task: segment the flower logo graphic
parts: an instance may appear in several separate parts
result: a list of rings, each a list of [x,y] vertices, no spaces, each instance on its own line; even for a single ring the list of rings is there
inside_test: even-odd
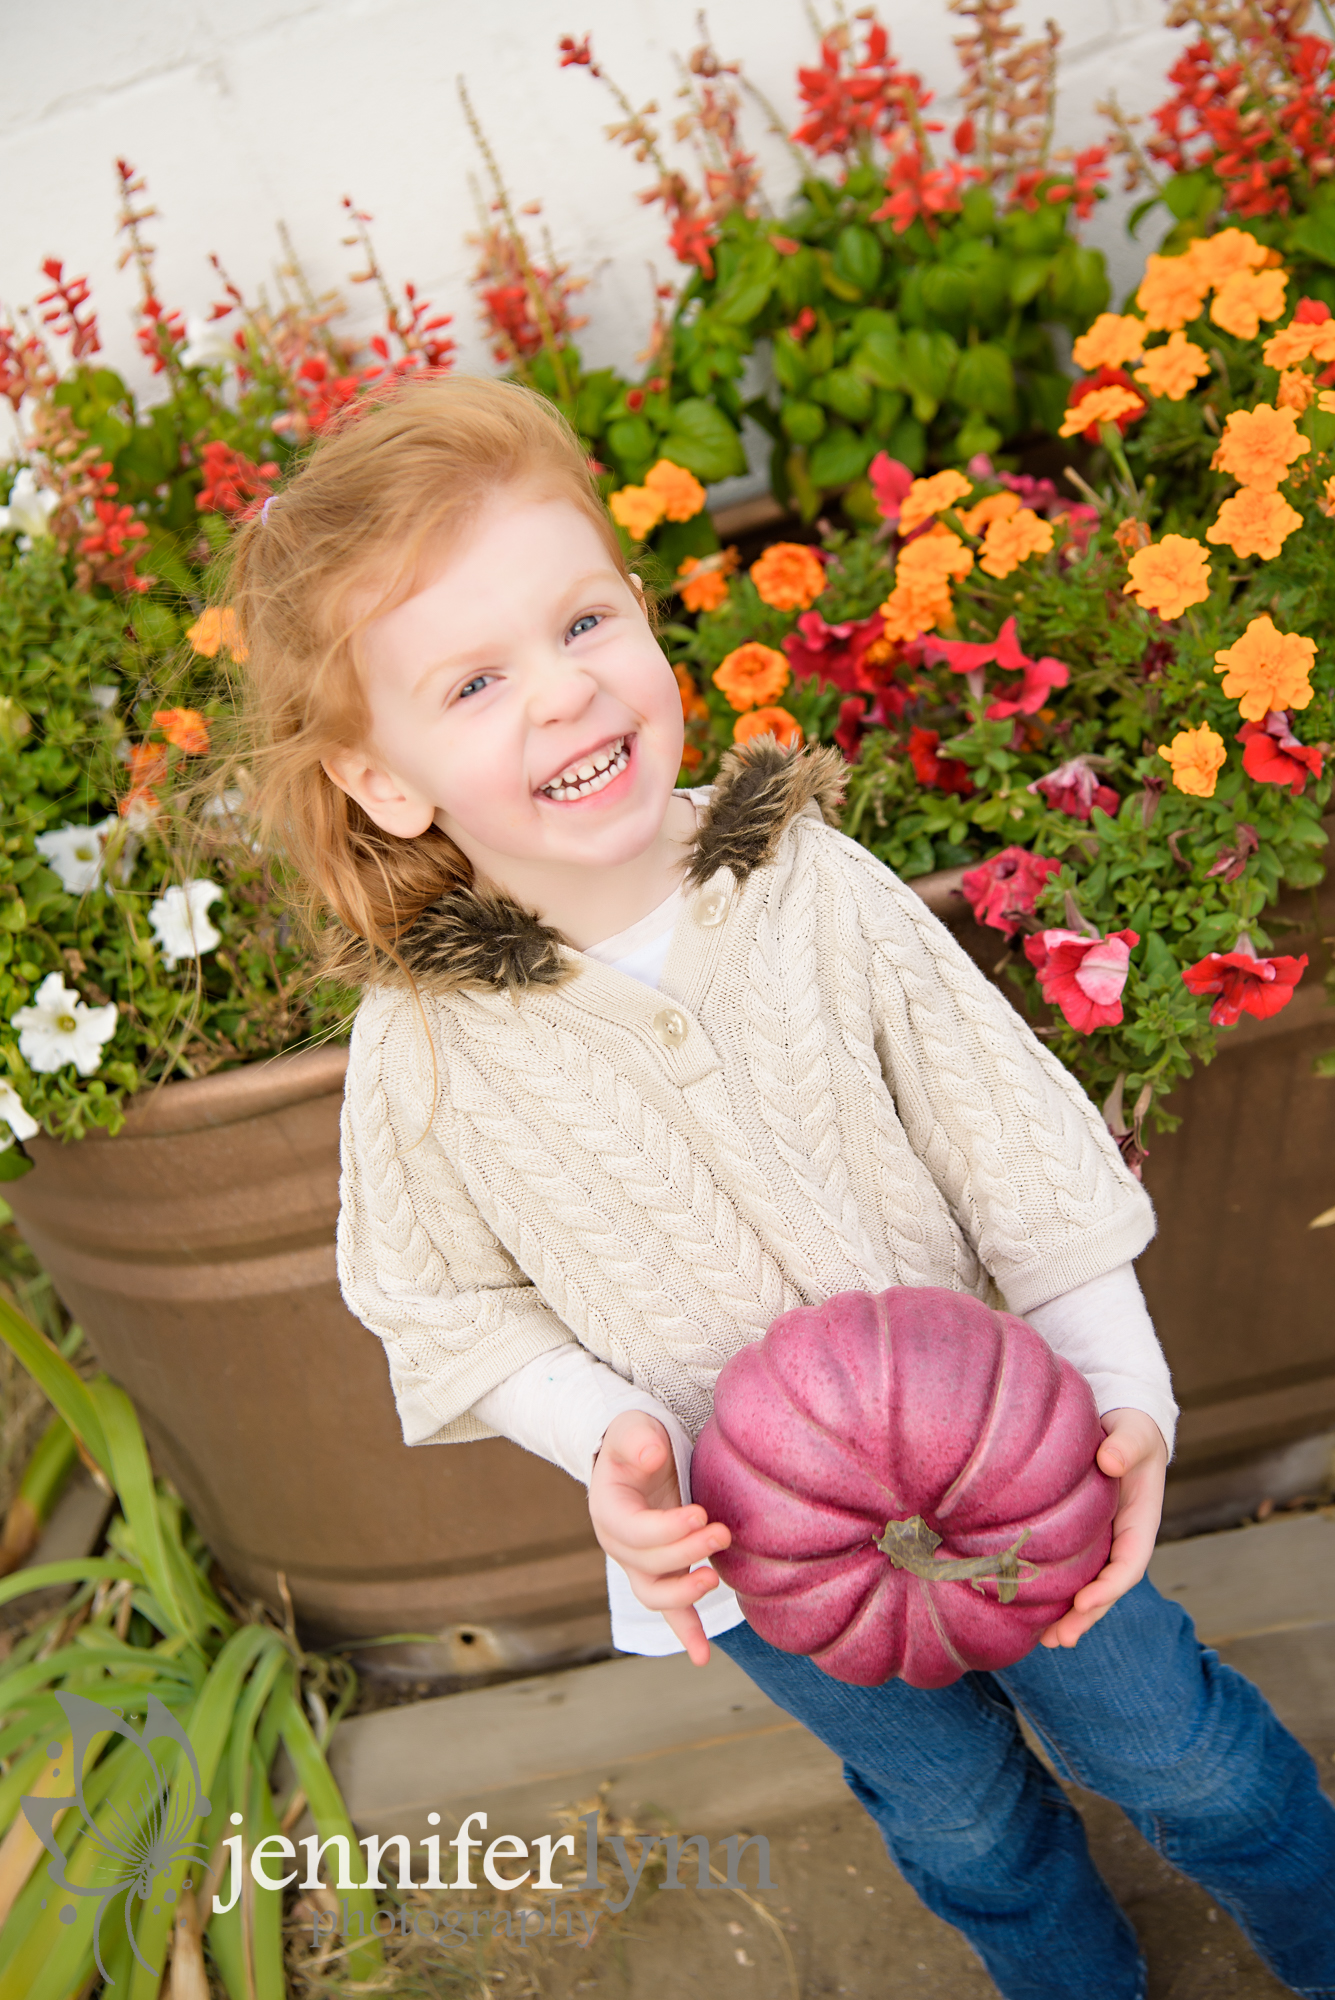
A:
[[[159,1970],[142,1957],[136,1938],[136,1920],[163,1878],[165,1900],[175,1893],[169,1875],[176,1862],[203,1855],[201,1848],[186,1841],[191,1826],[210,1811],[210,1801],[202,1796],[198,1767],[190,1741],[174,1716],[155,1696],[149,1694],[141,1732],[120,1713],[93,1699],[58,1691],[56,1697],[71,1728],[73,1793],[66,1796],[26,1796],[20,1801],[24,1815],[52,1858],[46,1870],[51,1881],[71,1896],[96,1899],[93,1927],[94,1958],[101,1978],[112,1985],[101,1955],[101,1927],[111,1904],[122,1897],[124,1927],[135,1958],[151,1974]],[[85,1791],[84,1761],[91,1740],[109,1731],[134,1746],[142,1760],[141,1784],[133,1804],[125,1808],[106,1798],[90,1804]],[[88,1835],[100,1855],[94,1883],[72,1883],[66,1876],[67,1857],[55,1833],[59,1817],[72,1809],[82,1815]],[[153,1753],[165,1738],[178,1748],[174,1771]],[[77,1907],[72,1903],[60,1912],[64,1921],[74,1922]],[[49,1754],[62,1754],[65,1746],[53,1743]]]

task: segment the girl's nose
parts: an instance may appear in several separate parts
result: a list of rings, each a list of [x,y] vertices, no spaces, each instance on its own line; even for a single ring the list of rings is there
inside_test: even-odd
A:
[[[531,721],[537,725],[576,719],[588,706],[597,690],[596,683],[586,670],[567,658],[558,655],[535,672],[531,681],[528,706]]]

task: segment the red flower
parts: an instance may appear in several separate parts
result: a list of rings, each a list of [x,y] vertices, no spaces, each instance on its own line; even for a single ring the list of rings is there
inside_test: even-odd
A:
[[[211,440],[201,453],[202,489],[195,501],[199,511],[215,511],[234,517],[242,514],[249,504],[268,497],[279,469],[276,462],[255,464],[220,440]]]
[[[914,479],[913,471],[881,450],[872,460],[868,470],[868,477],[874,492],[879,512],[891,524],[897,523],[902,503]]]
[[[1097,807],[1111,817],[1116,815],[1120,802],[1119,795],[1107,785],[1101,783],[1085,757],[1079,756],[1062,764],[1027,787],[1030,793],[1040,795],[1050,807],[1083,821],[1089,820],[1093,808]]]
[[[1314,298],[1304,297],[1298,301],[1293,316],[1294,323],[1322,324],[1331,317],[1331,308],[1324,301]]]
[[[938,756],[939,732],[916,726],[910,732],[907,743],[907,754],[920,784],[962,797],[971,796],[975,789],[969,774],[968,766],[960,760]]]
[[[1130,424],[1145,414],[1146,405],[1141,391],[1124,369],[1104,365],[1072,386],[1067,399],[1067,409],[1075,408],[1093,390],[1118,385],[1140,398],[1140,408],[1128,410],[1115,419],[1119,434],[1125,434]],[[1091,423],[1079,434],[1085,442],[1095,446],[1100,441],[1099,424]]]
[[[1255,781],[1291,787],[1296,797],[1302,794],[1309,774],[1320,780],[1323,769],[1322,748],[1305,746],[1293,735],[1288,712],[1270,711],[1263,721],[1244,722],[1236,740],[1244,745],[1244,769]]]
[[[1011,846],[962,876],[961,888],[978,922],[1000,930],[1009,937],[1017,934],[1020,919],[1033,916],[1037,899],[1050,876],[1059,873],[1060,865],[1056,860],[1039,857],[1017,846]]]
[[[1051,928],[1025,940],[1024,952],[1036,970],[1044,1002],[1058,1007],[1069,1026],[1086,1035],[1101,1027],[1119,1025],[1123,1018],[1121,999],[1128,973],[1130,950],[1139,943],[1139,935],[1130,929],[1093,939],[1068,930]]]
[[[801,678],[815,675],[846,693],[877,691],[861,672],[864,655],[884,638],[884,620],[879,612],[859,621],[829,625],[816,611],[806,611],[798,620],[798,628],[781,642],[795,676]]]
[[[712,249],[718,239],[717,232],[710,218],[683,210],[677,217],[669,233],[669,245],[678,262],[696,265],[707,279],[714,276]]]
[[[1288,1003],[1309,961],[1306,954],[1296,960],[1292,956],[1258,957],[1246,940],[1240,940],[1238,948],[1229,953],[1211,952],[1195,964],[1182,970],[1182,979],[1192,993],[1201,996],[1216,995],[1209,1017],[1212,1026],[1236,1026],[1243,1011],[1263,1020],[1279,1013]]]
[[[90,311],[83,319],[79,317],[80,308],[86,304],[90,295],[88,278],[64,279],[62,259],[48,258],[42,264],[42,271],[51,282],[51,290],[37,296],[37,305],[50,307],[42,316],[42,323],[71,342],[71,358],[78,360],[101,350],[101,343],[95,311]]]
[[[985,710],[988,719],[1004,719],[1018,713],[1035,714],[1045,705],[1050,690],[1069,684],[1069,669],[1060,661],[1048,656],[1034,660],[1023,654],[1019,645],[1014,615],[1005,621],[994,641],[982,644],[962,642],[932,642],[933,650],[955,672],[979,676],[975,691],[982,695],[982,668],[993,662],[1005,671],[1022,670],[1023,680],[1012,684]]]
[[[835,740],[848,762],[855,762],[859,754],[862,735],[866,726],[866,712],[864,698],[853,695],[845,698],[841,704],[838,724],[833,732]]]
[[[142,354],[151,361],[153,374],[161,373],[186,339],[184,318],[179,311],[165,311],[157,297],[150,292],[145,295],[141,308],[142,322],[135,335]]]
[[[802,307],[796,319],[787,329],[790,336],[799,345],[817,325],[817,316],[813,308],[808,305]]]

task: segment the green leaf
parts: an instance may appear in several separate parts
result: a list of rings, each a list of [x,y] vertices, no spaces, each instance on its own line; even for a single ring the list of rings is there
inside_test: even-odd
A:
[[[609,425],[606,435],[609,450],[625,469],[647,470],[655,454],[655,435],[652,427],[641,415],[619,418]]]
[[[832,425],[810,453],[809,469],[812,482],[822,490],[844,486],[861,477],[876,449],[875,440],[857,434],[842,424]]]
[[[805,445],[814,443],[824,431],[826,420],[825,412],[819,404],[807,400],[785,397],[780,406],[780,421],[786,435],[796,444]]]
[[[1010,280],[1010,297],[1013,305],[1022,306],[1034,299],[1047,281],[1052,265],[1051,256],[1030,256],[1019,257],[1013,267]]]
[[[104,1558],[89,1557],[52,1562],[22,1569],[0,1581],[0,1606],[29,1592],[41,1590],[60,1584],[100,1580],[140,1580],[143,1572],[121,1561]]]
[[[34,1162],[23,1153],[17,1142],[11,1142],[0,1151],[0,1183],[20,1179],[32,1170]]]
[[[192,1628],[165,1539],[155,1484],[138,1418],[126,1392],[104,1378],[88,1389],[100,1417],[111,1460],[111,1475],[150,1590],[178,1633],[191,1638],[198,1636]]]
[[[1214,175],[1206,170],[1175,174],[1165,183],[1160,197],[1177,221],[1185,221],[1206,214],[1216,205],[1219,194],[1219,184]]]
[[[816,254],[822,280],[827,291],[840,300],[855,303],[860,301],[863,295],[860,288],[841,277],[835,267],[833,256],[828,250],[818,249]]]
[[[321,1841],[342,1834],[349,1842],[351,1855],[358,1855],[355,1836],[339,1789],[305,1716],[290,1692],[285,1695],[279,1712],[282,1741],[308,1801]],[[359,1945],[348,1954],[348,1968],[351,1978],[369,1978],[383,1961],[378,1940],[369,1938],[365,1946]],[[349,1914],[360,1909],[368,1931],[375,1906],[373,1890],[367,1887],[339,1893],[347,1898]]]
[[[766,241],[754,247],[742,261],[734,277],[716,297],[712,310],[715,316],[726,325],[745,326],[755,319],[769,299],[778,276],[780,261],[779,253]]]
[[[872,386],[860,375],[850,368],[841,368],[830,371],[812,385],[812,393],[821,402],[852,423],[865,423],[871,413],[873,402]]]
[[[80,1440],[91,1457],[105,1474],[111,1475],[111,1452],[91,1389],[64,1358],[16,1308],[0,1296],[0,1336]]]
[[[712,401],[693,397],[675,405],[672,411],[671,427],[660,448],[661,455],[691,472],[705,484],[712,484],[747,471],[746,458],[738,431]]]
[[[1290,241],[1297,249],[1323,263],[1335,265],[1335,212],[1328,208],[1308,213],[1299,219],[1290,231]]]
[[[959,356],[957,344],[947,332],[940,330],[913,329],[904,337],[901,384],[916,398],[928,398],[938,405],[949,390]]]
[[[833,259],[834,270],[845,283],[864,296],[873,291],[881,274],[883,263],[882,247],[875,233],[865,225],[849,224],[841,230],[836,241]]]
[[[802,395],[810,383],[810,371],[803,348],[787,331],[781,331],[774,338],[771,350],[775,375],[782,389],[796,395]]]
[[[944,263],[925,270],[922,282],[923,296],[929,317],[932,321],[948,321],[961,331],[969,324],[974,301],[974,288],[969,274],[957,266]]]
[[[951,389],[952,399],[966,408],[1009,424],[1014,423],[1016,412],[1014,375],[1010,358],[1002,347],[994,343],[983,342],[965,349],[959,359]]]
[[[873,330],[862,339],[849,364],[881,389],[889,391],[902,390],[905,386],[903,371],[903,346],[897,331]]]

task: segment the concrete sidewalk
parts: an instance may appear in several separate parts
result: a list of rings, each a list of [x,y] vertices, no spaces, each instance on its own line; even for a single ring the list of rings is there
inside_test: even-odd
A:
[[[359,1833],[426,1835],[428,1811],[449,1827],[470,1811],[486,1811],[489,1826],[529,1838],[553,1829],[552,1809],[587,1798],[610,1779],[609,1804],[621,1816],[653,1815],[698,1831],[753,1829],[848,1800],[838,1759],[766,1697],[716,1648],[706,1669],[697,1669],[680,1654],[664,1659],[621,1658],[357,1717],[339,1726],[330,1756]],[[1335,1508],[1161,1546],[1150,1568],[1155,1585],[1190,1611],[1200,1637],[1261,1686],[1285,1722],[1335,1771],[1328,1754],[1335,1745]]]

